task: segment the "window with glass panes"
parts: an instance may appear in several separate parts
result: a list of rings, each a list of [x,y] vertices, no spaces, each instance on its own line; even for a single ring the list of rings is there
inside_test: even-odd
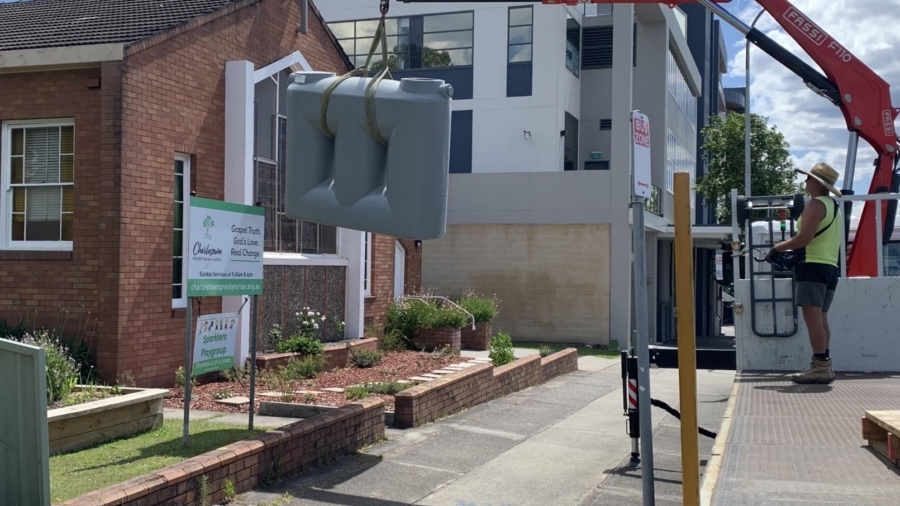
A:
[[[473,48],[474,12],[461,12],[385,19],[388,51],[388,67],[393,70],[463,66],[473,65]],[[358,20],[329,23],[329,27],[337,38],[345,52],[357,68],[362,67],[367,60],[377,28],[378,20]],[[383,67],[381,46],[374,51],[369,68],[377,70]]]
[[[285,110],[289,71],[283,71],[256,84],[255,93],[256,125],[255,129],[256,153],[254,158],[255,174],[255,201],[266,207],[264,237],[264,250],[285,253],[320,254],[337,254],[337,227],[311,222],[303,222],[288,218],[285,213],[286,159],[286,133],[287,119]]]
[[[533,9],[530,5],[525,7],[515,7],[509,9],[508,28],[508,63],[528,62],[532,61],[532,53],[533,31],[532,21]]]
[[[11,205],[4,206],[3,221],[3,245],[8,248],[71,250],[74,232],[74,125],[71,120],[54,122],[9,122],[4,124],[3,147],[5,171],[2,187],[3,195],[10,195]]]

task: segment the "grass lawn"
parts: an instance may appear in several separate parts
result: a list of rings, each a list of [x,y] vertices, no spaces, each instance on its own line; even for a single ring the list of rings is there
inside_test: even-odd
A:
[[[554,344],[532,343],[525,343],[516,341],[512,343],[515,348],[539,349],[543,346],[549,347],[554,353],[570,347],[577,349],[578,356],[595,356],[607,358],[620,358],[621,354],[619,350],[605,350],[597,348],[590,348],[583,346],[569,346]]]
[[[217,424],[203,420],[191,421],[189,447],[182,447],[183,426],[181,420],[165,420],[162,427],[131,438],[117,440],[78,452],[50,457],[51,491],[52,503],[59,503],[156,470],[263,432],[269,429],[247,430],[245,426]]]

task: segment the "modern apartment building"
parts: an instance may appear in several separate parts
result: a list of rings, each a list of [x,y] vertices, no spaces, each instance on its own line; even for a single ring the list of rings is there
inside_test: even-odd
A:
[[[651,123],[653,196],[646,206],[646,231],[649,315],[656,340],[673,339],[673,173],[699,174],[698,134],[711,99],[720,111],[719,75],[725,69],[725,50],[711,17],[692,17],[685,11],[658,4],[582,5],[577,7],[516,2],[456,3],[393,3],[386,24],[390,54],[388,64],[395,79],[410,76],[441,78],[454,85],[448,223],[446,236],[423,243],[422,287],[448,293],[469,289],[499,296],[503,305],[494,330],[510,332],[514,339],[600,344],[627,340],[633,327],[631,259],[631,150],[630,112],[636,108],[648,115]],[[319,6],[329,27],[357,67],[365,63],[380,14],[374,0],[332,0]],[[726,231],[699,226],[694,234],[698,250],[720,247]],[[706,300],[698,294],[698,305],[712,303],[713,283],[706,280]],[[697,265],[697,277],[714,276],[711,263]],[[694,50],[691,34],[698,30],[703,41]]]

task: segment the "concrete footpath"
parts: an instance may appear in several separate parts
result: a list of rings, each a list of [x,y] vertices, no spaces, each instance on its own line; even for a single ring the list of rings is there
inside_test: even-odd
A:
[[[323,467],[282,482],[278,485],[240,495],[233,504],[248,506],[352,505],[357,506],[396,506],[405,505],[458,506],[641,505],[641,472],[627,467],[631,446],[622,409],[621,372],[620,360],[581,356],[578,371],[416,429],[386,431],[387,441]],[[656,505],[681,505],[680,432],[678,421],[659,408],[653,408]],[[698,371],[699,425],[717,432],[733,385],[734,371]],[[673,369],[652,369],[651,395],[678,409],[678,371]],[[714,441],[700,436],[701,469],[705,465]],[[518,350],[517,356],[533,352]]]

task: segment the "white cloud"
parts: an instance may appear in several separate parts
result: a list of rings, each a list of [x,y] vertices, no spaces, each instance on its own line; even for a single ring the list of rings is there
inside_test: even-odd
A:
[[[820,161],[829,163],[844,174],[848,134],[846,123],[839,109],[806,87],[801,79],[760,49],[751,46],[751,111],[768,117],[771,124],[784,134],[800,167],[808,167]],[[890,84],[894,84],[892,98],[895,107],[900,106],[900,53],[893,48],[900,47],[900,30],[893,30],[885,20],[900,18],[900,0],[794,0],[793,4],[854,55]],[[767,13],[757,22],[757,28],[815,68],[816,64]],[[859,145],[854,182],[855,193],[867,193],[873,170],[874,150],[861,138]],[[729,65],[730,77],[743,77],[745,61],[744,40],[730,47],[733,56]],[[755,2],[734,2],[729,9],[749,25],[760,8]]]

